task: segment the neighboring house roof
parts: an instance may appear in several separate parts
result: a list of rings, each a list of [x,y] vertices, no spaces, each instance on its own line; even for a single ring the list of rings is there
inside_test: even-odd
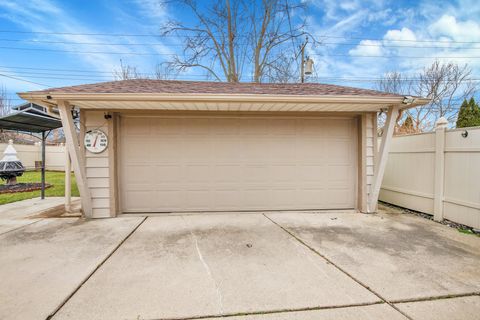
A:
[[[56,93],[80,94],[111,93],[168,94],[243,94],[266,95],[287,95],[310,96],[326,95],[331,96],[366,96],[389,97],[404,97],[402,96],[373,90],[328,84],[310,83],[294,83],[282,84],[260,83],[238,83],[216,82],[188,81],[156,80],[148,79],[134,79],[130,80],[126,80],[88,84],[65,87],[54,88],[38,91],[32,91],[27,93],[43,94]]]

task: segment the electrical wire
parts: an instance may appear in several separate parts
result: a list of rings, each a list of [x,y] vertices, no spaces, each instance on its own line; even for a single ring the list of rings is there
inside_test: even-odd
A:
[[[34,31],[12,30],[0,30],[0,33],[25,34],[59,35],[86,36],[98,36],[121,37],[154,37],[158,38],[171,37],[178,37],[178,38],[195,36],[195,34],[187,34],[179,35],[181,34],[171,35],[145,34],[141,34],[117,33],[84,33],[62,32],[55,32],[51,31],[47,32],[43,31]],[[393,39],[388,41],[402,42],[425,43],[444,43],[479,44],[480,41],[464,41],[442,40],[429,40],[407,39]],[[350,37],[344,36],[338,36],[312,33],[311,35],[321,38],[323,38],[361,40],[382,41],[386,39],[376,38]],[[246,37],[246,35],[237,35],[237,37]]]

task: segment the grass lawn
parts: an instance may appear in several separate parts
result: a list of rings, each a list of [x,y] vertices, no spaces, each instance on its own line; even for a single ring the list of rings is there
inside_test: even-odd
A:
[[[53,185],[45,190],[46,197],[60,196],[64,196],[65,186],[65,172],[60,172],[46,171],[46,183]],[[0,205],[17,201],[34,198],[36,197],[40,197],[40,190],[36,190],[36,191],[0,194]],[[41,183],[41,172],[37,171],[27,171],[22,176],[17,178],[17,182],[21,183],[34,182]],[[72,192],[72,196],[79,196],[79,194],[74,175],[72,173]]]

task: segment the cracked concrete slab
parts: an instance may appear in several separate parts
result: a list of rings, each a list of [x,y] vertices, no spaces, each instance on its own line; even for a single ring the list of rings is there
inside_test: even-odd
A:
[[[457,230],[415,216],[396,214],[381,214],[375,215],[330,213],[328,214],[268,214],[266,215],[327,257],[331,261],[368,286],[388,300],[398,300],[470,293],[480,291],[480,238],[470,235],[461,234]]]
[[[339,306],[377,302],[378,298],[304,246],[261,214],[240,214],[149,217],[136,231],[65,305],[53,319],[154,319],[203,316],[282,310],[324,306]]]
[[[386,304],[374,304],[376,305],[349,307],[306,311],[280,313],[256,315],[237,316],[219,319],[239,320],[316,320],[320,319],[325,320],[369,320],[373,319],[378,320],[407,320],[407,318],[390,306]],[[218,319],[219,318],[207,318],[206,320]]]
[[[431,320],[472,320],[480,318],[480,296],[470,296],[468,297],[463,297],[443,299],[427,301],[416,302],[396,304],[396,307],[406,314],[414,319]]]
[[[0,236],[0,319],[44,319],[59,307],[63,302],[140,222],[142,218],[123,218],[89,221],[73,218],[61,218],[59,219],[45,219],[19,229]]]

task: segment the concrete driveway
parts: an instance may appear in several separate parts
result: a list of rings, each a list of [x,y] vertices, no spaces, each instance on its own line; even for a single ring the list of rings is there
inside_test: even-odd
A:
[[[289,213],[213,214],[121,218],[89,221],[70,218],[44,219],[0,235],[0,319],[201,319],[217,318],[239,319],[478,319],[480,311],[480,238],[413,216],[396,214],[377,214],[290,212]]]

